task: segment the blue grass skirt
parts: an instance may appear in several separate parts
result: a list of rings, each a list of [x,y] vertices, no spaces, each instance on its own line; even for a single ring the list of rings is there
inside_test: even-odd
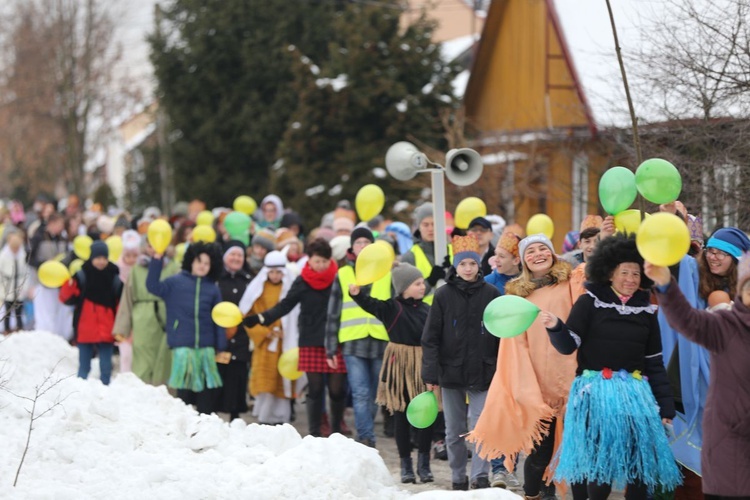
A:
[[[629,373],[623,369],[616,373],[606,369],[602,371],[584,370],[583,374],[575,378],[571,388],[565,416],[562,444],[555,459],[554,480],[575,483],[587,481],[613,485],[618,490],[638,480],[652,489],[659,486],[669,491],[681,483],[682,479],[669,444],[667,435],[659,414],[659,408],[646,377],[642,376],[639,371]]]
[[[215,360],[215,350],[211,347],[197,348],[180,347],[172,349],[172,365],[168,386],[177,389],[186,389],[195,392],[201,392],[207,388],[217,388],[222,387],[222,381]]]

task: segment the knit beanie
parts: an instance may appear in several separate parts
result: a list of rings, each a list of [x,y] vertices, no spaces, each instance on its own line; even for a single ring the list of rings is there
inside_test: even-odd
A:
[[[124,231],[121,237],[123,246],[123,250],[137,250],[140,248],[142,239],[140,234],[136,230],[129,229]]]
[[[246,251],[246,247],[245,247],[244,243],[238,240],[231,240],[226,242],[224,248],[225,248],[223,256],[225,259],[229,252],[237,248],[242,251],[244,257]]]
[[[522,258],[525,253],[526,248],[530,245],[536,243],[541,243],[548,247],[551,251],[554,256],[555,254],[554,246],[548,237],[541,233],[538,234],[530,235],[523,239],[519,244],[519,254]]]
[[[400,295],[412,284],[418,279],[423,277],[421,271],[412,265],[407,263],[400,263],[391,270],[391,274],[392,284],[396,295]]]
[[[472,235],[468,235],[466,236],[455,236],[452,241],[453,255],[454,253],[453,263],[454,269],[463,260],[469,258],[476,261],[481,267],[481,257],[479,253],[479,243],[477,238]]]
[[[571,230],[566,235],[564,239],[563,246],[563,252],[566,253],[574,250],[579,240],[580,233],[579,231]]]
[[[259,245],[264,248],[269,252],[275,249],[275,238],[273,234],[267,231],[261,230],[256,233],[253,237],[251,241],[251,245]]]
[[[337,233],[340,232],[349,232],[353,231],[355,223],[350,219],[346,217],[339,217],[334,219],[332,225],[333,231]]]
[[[103,257],[108,258],[109,254],[109,250],[105,242],[100,240],[98,240],[93,242],[90,248],[90,256],[89,260],[93,261],[96,257]]]
[[[350,244],[350,237],[341,235],[343,236],[335,236],[330,242],[331,247],[332,251],[332,256],[334,260],[339,261],[345,257]]]
[[[353,247],[355,241],[360,238],[367,238],[372,244],[374,241],[374,237],[370,229],[366,227],[356,227],[352,232],[350,236],[350,247]]]
[[[743,253],[750,251],[750,238],[743,232],[737,228],[733,227],[718,229],[711,237],[706,244],[706,248],[714,248],[723,251],[732,256],[735,260],[739,260]]]
[[[427,217],[433,217],[434,215],[433,207],[432,203],[424,203],[417,208],[414,212],[414,216],[416,227],[418,228],[422,221]]]

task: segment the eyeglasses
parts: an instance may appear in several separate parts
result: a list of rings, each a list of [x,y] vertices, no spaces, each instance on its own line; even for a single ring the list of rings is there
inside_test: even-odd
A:
[[[729,256],[727,253],[717,249],[713,248],[706,250],[707,257],[708,256],[712,257],[718,260],[723,260]]]

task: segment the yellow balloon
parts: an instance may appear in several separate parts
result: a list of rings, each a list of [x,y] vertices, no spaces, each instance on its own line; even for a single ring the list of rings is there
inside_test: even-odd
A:
[[[197,226],[193,229],[192,236],[192,242],[198,242],[213,243],[216,239],[216,233],[212,227],[203,225],[205,226]]]
[[[298,370],[299,354],[299,348],[293,348],[283,352],[279,358],[278,365],[278,370],[282,377],[293,381],[299,379],[304,373]]]
[[[184,258],[185,253],[187,248],[187,244],[185,243],[180,243],[175,246],[175,253],[174,258],[177,262],[181,264]]]
[[[358,192],[355,199],[355,205],[358,216],[363,221],[368,221],[372,219],[380,213],[384,206],[385,200],[384,191],[378,186],[373,184],[369,184],[362,187]]]
[[[667,267],[679,263],[689,250],[691,241],[689,229],[681,218],[671,213],[659,212],[645,219],[641,224],[636,237],[636,243],[639,252],[644,259],[654,264]]]
[[[527,223],[526,230],[528,235],[543,233],[547,238],[551,239],[554,234],[554,223],[548,215],[541,213],[532,216]]]
[[[236,198],[233,203],[233,207],[234,211],[242,212],[248,215],[252,215],[257,208],[257,203],[251,196],[241,195]]]
[[[615,225],[618,232],[630,234],[637,234],[641,223],[641,214],[640,210],[634,209],[630,209],[619,213],[614,216]],[[650,217],[650,215],[646,213],[646,217]]]
[[[196,221],[196,225],[200,226],[205,225],[209,226],[213,223],[214,217],[212,211],[205,210],[200,212],[197,216]]]
[[[238,326],[242,322],[243,316],[238,306],[232,302],[224,301],[214,305],[211,313],[214,323],[222,327],[227,328]]]
[[[384,245],[391,246],[384,242],[367,245],[357,257],[355,264],[355,281],[358,286],[362,286],[371,284],[385,276],[390,272],[393,264],[395,254],[392,249],[388,250]]]
[[[162,219],[157,219],[152,222],[149,225],[147,233],[147,237],[150,244],[157,254],[163,254],[166,250],[170,243],[172,238],[172,229],[169,223]]]
[[[81,269],[84,262],[82,259],[74,259],[70,264],[68,268],[69,271],[71,276],[74,275]]]
[[[470,222],[477,217],[483,217],[487,215],[487,209],[485,203],[480,199],[476,197],[468,197],[459,202],[456,208],[454,219],[455,228],[464,229],[468,229]]]
[[[60,288],[71,276],[67,267],[59,261],[50,260],[43,263],[38,270],[38,277],[41,284],[48,288]]]
[[[395,251],[393,245],[384,240],[377,240],[373,243],[376,245],[380,245],[383,249],[383,251],[388,252],[389,256],[390,255],[389,259],[391,260],[391,266],[396,257],[395,255]]]
[[[75,255],[80,259],[84,261],[88,260],[90,256],[91,250],[90,248],[93,242],[92,238],[87,235],[79,235],[74,238],[73,243],[73,247]]]
[[[108,257],[111,262],[116,262],[119,258],[122,253],[123,249],[123,245],[121,236],[114,235],[107,238],[105,242],[109,250],[109,257]]]

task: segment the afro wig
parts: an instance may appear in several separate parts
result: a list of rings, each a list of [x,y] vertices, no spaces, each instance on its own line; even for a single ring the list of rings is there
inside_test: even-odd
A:
[[[223,267],[222,256],[219,246],[215,243],[196,242],[189,244],[185,252],[182,264],[182,269],[188,273],[192,273],[192,263],[200,254],[208,254],[211,264],[210,270],[206,278],[212,281],[217,281]]]
[[[620,263],[637,263],[643,271],[644,260],[637,249],[635,235],[616,234],[599,242],[594,252],[587,260],[585,268],[587,280],[593,283],[604,285],[611,285],[611,275]],[[648,289],[654,284],[641,272],[640,289]]]

